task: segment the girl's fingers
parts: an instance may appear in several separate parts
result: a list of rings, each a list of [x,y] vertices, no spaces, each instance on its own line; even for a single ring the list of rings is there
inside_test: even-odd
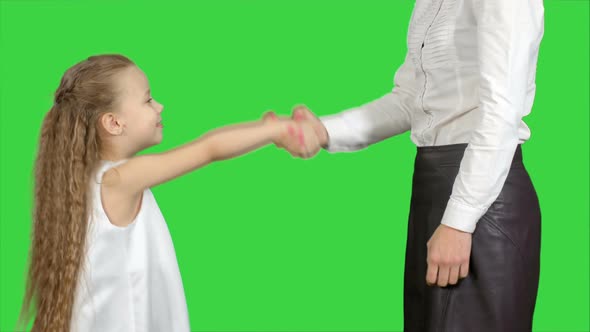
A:
[[[293,111],[292,118],[297,121],[301,121],[305,120],[309,118],[310,112],[308,108],[306,106],[302,105],[297,105],[299,106],[294,107]]]

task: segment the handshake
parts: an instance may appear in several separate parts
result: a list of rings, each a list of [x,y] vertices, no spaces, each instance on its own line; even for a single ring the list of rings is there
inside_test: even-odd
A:
[[[285,129],[282,133],[273,139],[273,143],[279,148],[283,148],[287,151],[294,157],[299,157],[303,159],[307,159],[315,156],[320,149],[328,145],[328,135],[324,126],[317,116],[304,106],[298,106],[293,109],[292,117],[284,116],[277,116],[274,112],[270,111],[264,114],[263,121],[266,124],[283,124]]]

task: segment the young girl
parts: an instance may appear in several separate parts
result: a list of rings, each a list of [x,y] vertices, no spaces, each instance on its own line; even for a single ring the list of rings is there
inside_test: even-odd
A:
[[[315,137],[307,128],[289,120],[269,121],[277,118],[269,112],[262,120],[213,130],[195,141],[163,153],[135,156],[139,151],[159,143],[163,136],[162,106],[151,97],[148,81],[143,72],[126,57],[118,55],[92,56],[66,71],[55,94],[55,103],[44,119],[40,136],[40,144],[35,167],[35,199],[31,254],[27,288],[19,323],[26,326],[32,317],[31,304],[35,313],[32,331],[52,332],[133,331],[190,331],[189,322],[182,282],[167,225],[149,188],[168,181],[213,162],[238,156],[272,142],[280,146],[288,146],[296,155],[307,156],[306,146],[313,146]]]

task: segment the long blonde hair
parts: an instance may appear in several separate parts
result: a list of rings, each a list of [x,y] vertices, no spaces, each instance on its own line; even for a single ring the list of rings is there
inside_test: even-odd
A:
[[[122,55],[100,55],[90,57],[66,70],[55,93],[55,103],[43,120],[39,141],[38,153],[35,163],[34,207],[26,291],[18,324],[23,327],[27,325],[35,314],[32,331],[49,332],[69,332],[77,282],[83,261],[89,209],[89,181],[99,162],[102,145],[98,128],[100,116],[106,112],[113,111],[117,97],[113,77],[134,63]]]

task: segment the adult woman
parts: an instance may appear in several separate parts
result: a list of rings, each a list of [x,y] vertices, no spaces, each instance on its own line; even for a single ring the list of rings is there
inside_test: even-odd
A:
[[[404,62],[395,75],[393,91],[370,103],[332,115],[318,118],[304,107],[294,110],[293,117],[315,129],[320,145],[308,147],[308,153],[289,152],[304,157],[311,157],[322,147],[331,152],[354,151],[409,130],[417,148],[409,222],[405,269],[404,304],[405,331],[530,331],[538,287],[540,240],[540,211],[536,194],[522,160],[521,144],[530,138],[530,130],[521,119],[530,113],[535,91],[535,74],[538,51],[543,32],[544,8],[541,0],[418,0],[413,11],[408,33],[408,52]]]

